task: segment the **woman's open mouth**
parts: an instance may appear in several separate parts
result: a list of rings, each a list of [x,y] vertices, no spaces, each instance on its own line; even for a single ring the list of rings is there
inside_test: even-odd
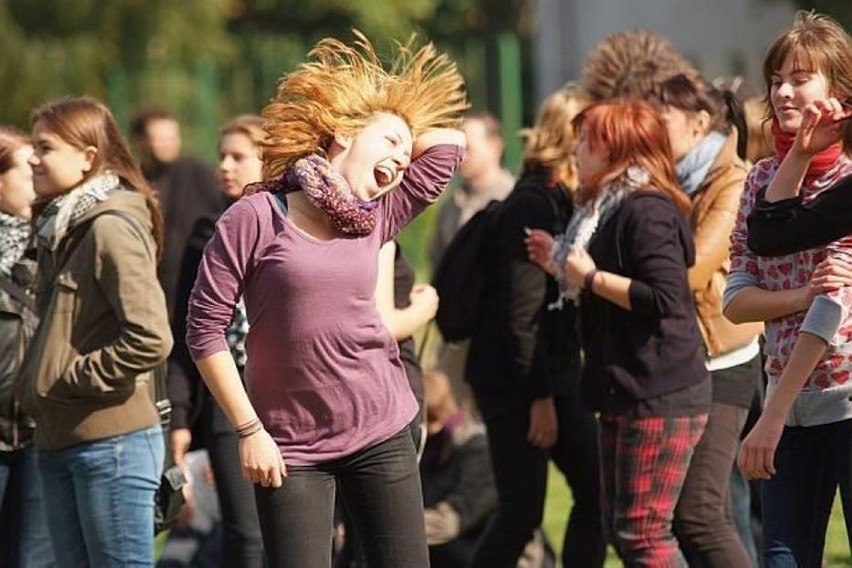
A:
[[[389,167],[385,166],[377,166],[374,170],[374,177],[377,185],[379,189],[383,188],[390,184],[394,181],[395,174],[393,170]]]

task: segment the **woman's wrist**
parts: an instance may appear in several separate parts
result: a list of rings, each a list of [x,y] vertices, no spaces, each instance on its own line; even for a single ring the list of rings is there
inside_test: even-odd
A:
[[[583,285],[582,288],[589,291],[589,292],[593,292],[593,287],[598,271],[596,268],[594,268],[585,274],[583,281]]]
[[[248,421],[237,426],[235,428],[238,438],[243,439],[252,436],[263,429],[263,425],[259,418],[255,418],[255,419]]]

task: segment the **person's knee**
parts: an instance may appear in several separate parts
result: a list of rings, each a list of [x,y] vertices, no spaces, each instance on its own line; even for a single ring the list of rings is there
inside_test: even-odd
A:
[[[728,531],[733,531],[732,521],[722,511],[702,510],[692,508],[688,510],[678,510],[675,516],[673,527],[678,537],[693,544],[710,543],[716,542]]]

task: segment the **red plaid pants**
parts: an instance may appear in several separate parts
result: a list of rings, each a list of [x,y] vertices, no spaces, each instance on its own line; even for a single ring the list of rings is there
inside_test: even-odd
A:
[[[663,568],[687,566],[672,530],[673,516],[693,451],[703,432],[707,419],[707,414],[670,418],[659,417],[639,418],[617,414],[605,414],[600,416],[601,432],[601,445],[602,511],[606,536],[626,566]]]

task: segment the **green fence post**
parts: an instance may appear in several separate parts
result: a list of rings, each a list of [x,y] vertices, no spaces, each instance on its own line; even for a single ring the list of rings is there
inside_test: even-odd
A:
[[[505,143],[504,164],[510,171],[517,172],[523,148],[523,144],[518,134],[523,125],[523,105],[520,46],[518,39],[510,33],[502,33],[497,36],[497,49],[499,72],[499,114],[502,122],[505,135]]]
[[[107,90],[106,97],[106,103],[111,110],[119,126],[127,132],[129,125],[130,116],[128,86],[128,79],[127,74],[123,66],[115,66],[107,72],[106,83]]]
[[[218,82],[218,73],[213,63],[206,59],[199,62],[196,68],[197,90],[194,121],[201,140],[202,153],[207,157],[214,156],[217,143],[219,123],[218,95],[219,91]]]
[[[487,110],[491,107],[487,85],[487,54],[485,41],[478,37],[470,37],[464,44],[464,53],[463,72],[469,100],[474,110],[483,111]]]

